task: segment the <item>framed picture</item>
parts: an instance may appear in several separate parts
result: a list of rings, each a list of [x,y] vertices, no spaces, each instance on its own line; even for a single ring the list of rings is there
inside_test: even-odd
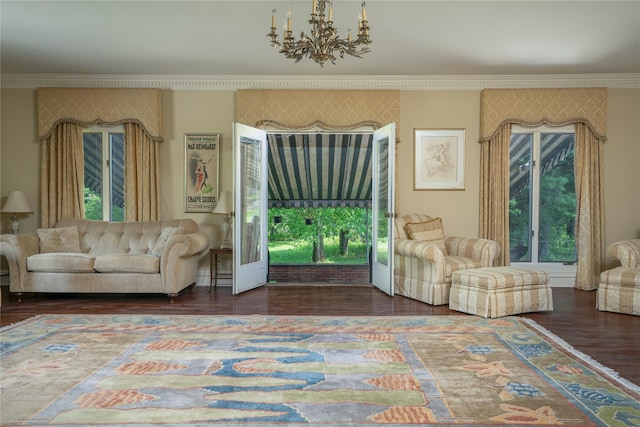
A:
[[[185,145],[185,167],[184,186],[185,197],[184,212],[210,212],[216,207],[219,190],[219,156],[220,134],[193,134],[189,133],[184,135]]]
[[[464,190],[464,167],[465,129],[414,129],[414,190]]]

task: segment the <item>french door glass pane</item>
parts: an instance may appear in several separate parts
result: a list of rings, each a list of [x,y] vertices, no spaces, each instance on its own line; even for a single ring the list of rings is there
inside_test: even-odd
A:
[[[389,222],[387,213],[389,212],[388,199],[389,195],[388,164],[388,159],[389,141],[386,137],[375,146],[378,151],[378,159],[376,172],[379,185],[379,190],[377,194],[378,199],[377,208],[378,206],[377,219],[378,225],[377,229],[378,231],[375,242],[377,246],[376,257],[376,261],[383,265],[388,265],[389,249],[388,250],[389,240],[388,236],[389,232],[388,224]]]
[[[532,160],[533,138],[532,134],[515,134],[511,136],[510,147],[510,178],[509,211],[509,227],[510,261],[515,262],[531,262],[531,211],[532,195],[531,191],[532,179]]]
[[[541,158],[540,177],[540,192],[538,231],[538,262],[572,262],[576,261],[574,229],[576,206],[574,172],[574,154],[575,134],[542,133],[540,145]]]
[[[241,200],[241,223],[242,249],[240,263],[243,265],[255,262],[261,261],[261,240],[260,236],[261,224],[262,201],[261,194],[262,188],[260,178],[262,175],[262,146],[259,140],[255,140],[241,136],[241,162],[243,166],[244,175],[241,178],[239,193]]]

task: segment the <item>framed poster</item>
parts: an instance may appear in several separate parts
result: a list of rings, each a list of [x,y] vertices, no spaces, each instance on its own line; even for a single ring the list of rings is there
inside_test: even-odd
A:
[[[464,190],[464,167],[465,129],[414,129],[414,190]]]
[[[185,145],[185,174],[184,178],[185,192],[184,212],[210,212],[216,207],[219,190],[219,156],[220,134],[193,134],[189,133],[184,135]]]

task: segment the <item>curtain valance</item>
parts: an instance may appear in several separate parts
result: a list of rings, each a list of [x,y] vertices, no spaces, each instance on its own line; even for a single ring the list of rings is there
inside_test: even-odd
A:
[[[303,129],[308,128],[310,124],[320,123],[335,130],[346,130],[353,124],[377,122],[380,126],[394,121],[399,128],[400,108],[400,92],[395,90],[259,90],[246,89],[237,91],[237,121],[252,126],[258,126],[260,121],[267,121],[285,126],[289,129]]]
[[[162,141],[162,114],[161,93],[160,89],[96,88],[39,88],[37,92],[38,114],[38,134],[40,139],[48,138],[58,124],[63,122],[72,123],[83,126],[89,126],[97,124],[118,125],[129,123],[136,123],[142,126],[151,139],[155,141]]]
[[[607,120],[607,88],[560,88],[558,89],[486,89],[481,92],[481,117],[480,142],[487,141],[493,138],[503,124],[507,123],[531,126],[537,126],[545,124],[558,126],[581,122],[588,126],[599,139],[606,140]]]

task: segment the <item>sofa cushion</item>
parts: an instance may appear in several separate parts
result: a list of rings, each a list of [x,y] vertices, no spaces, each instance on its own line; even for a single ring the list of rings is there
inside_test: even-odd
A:
[[[110,255],[97,256],[95,259],[94,270],[100,273],[147,273],[156,274],[160,272],[160,258],[156,256],[140,254],[114,254]]]
[[[28,271],[33,272],[69,272],[73,273],[80,272],[94,272],[94,265],[95,257],[91,255],[82,253],[42,253],[29,256],[26,261]]]
[[[178,235],[184,234],[184,229],[181,227],[164,227],[161,232],[152,249],[151,255],[161,256],[165,246],[173,236]]]
[[[40,253],[81,253],[78,228],[74,226],[70,226],[72,227],[37,229],[37,233],[40,243]]]
[[[408,237],[413,240],[428,241],[438,246],[444,255],[447,255],[447,252],[444,239],[444,233],[441,218],[437,218],[430,221],[415,223],[406,223],[405,226]]]

